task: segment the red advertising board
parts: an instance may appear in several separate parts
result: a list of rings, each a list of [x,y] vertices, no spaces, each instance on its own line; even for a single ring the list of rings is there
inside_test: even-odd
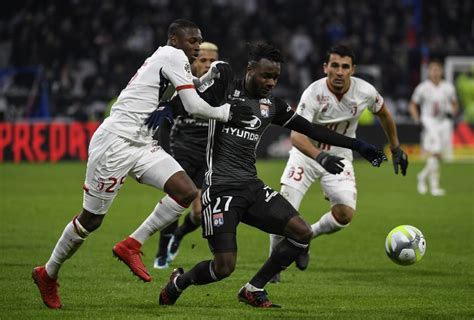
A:
[[[18,122],[14,123],[4,122],[0,122],[0,162],[11,161],[16,163],[23,162],[56,162],[62,160],[87,160],[87,152],[89,142],[94,132],[100,124],[99,122],[73,122],[69,123],[61,122]]]

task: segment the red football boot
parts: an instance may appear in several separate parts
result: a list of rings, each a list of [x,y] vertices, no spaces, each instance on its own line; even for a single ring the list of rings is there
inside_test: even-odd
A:
[[[145,266],[142,261],[141,256],[143,254],[140,250],[141,244],[136,240],[130,237],[117,243],[113,248],[113,255],[126,264],[135,275],[145,282],[150,282],[152,279]]]
[[[268,299],[266,290],[256,291],[252,292],[248,290],[247,290],[244,285],[240,290],[238,294],[238,297],[239,301],[250,305],[255,307],[262,308],[281,308],[281,306],[279,305],[274,304]]]
[[[43,301],[46,306],[53,309],[57,309],[62,307],[61,300],[59,296],[57,288],[59,287],[57,280],[49,277],[44,266],[38,266],[33,269],[32,273],[32,277],[35,283],[38,287]]]

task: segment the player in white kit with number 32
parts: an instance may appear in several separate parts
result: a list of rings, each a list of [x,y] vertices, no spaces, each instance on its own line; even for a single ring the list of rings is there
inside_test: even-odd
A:
[[[177,219],[193,201],[197,194],[196,186],[175,160],[161,148],[152,141],[152,133],[143,122],[156,109],[160,102],[169,100],[178,93],[187,112],[200,117],[215,119],[222,122],[240,123],[251,119],[251,111],[227,104],[214,108],[199,97],[194,88],[194,83],[199,84],[199,79],[194,79],[191,73],[190,62],[197,58],[202,37],[199,28],[192,22],[181,19],[173,22],[168,29],[168,42],[166,46],[160,47],[148,58],[120,94],[112,109],[111,115],[100,126],[94,134],[90,143],[86,176],[84,186],[83,211],[66,226],[46,265],[34,268],[32,276],[39,289],[43,302],[50,308],[61,308],[61,302],[57,289],[57,278],[60,267],[78,249],[89,234],[98,228],[118,192],[128,175],[141,183],[164,190],[167,194],[156,206],[146,220],[131,236],[115,245],[113,249],[114,255],[130,267],[131,271],[141,279],[148,282],[151,278],[142,262],[140,248],[145,241],[153,234]]]
[[[350,47],[343,45],[336,45],[328,51],[324,71],[328,76],[312,83],[303,93],[296,111],[299,115],[316,124],[325,125],[332,130],[350,137],[355,137],[359,118],[362,113],[366,109],[379,117],[383,129],[389,141],[395,170],[398,175],[398,166],[405,176],[408,163],[406,154],[400,149],[395,123],[382,97],[372,85],[361,79],[352,76],[355,70],[355,55]],[[315,181],[319,180],[326,198],[330,201],[331,210],[323,215],[319,220],[311,226],[313,231],[313,238],[323,234],[333,233],[347,226],[351,221],[356,208],[357,191],[354,170],[352,163],[353,158],[351,150],[320,143],[310,139],[292,130],[291,137],[293,147],[290,152],[290,156],[281,178],[281,193],[297,210],[306,192]],[[345,167],[326,170],[314,160],[317,157],[325,157],[325,154],[341,157]],[[308,250],[297,258],[295,262],[298,268],[303,270],[307,267],[309,259]],[[276,235],[270,235],[270,251],[279,243],[280,237]],[[313,159],[303,153],[302,149],[313,155]],[[279,283],[279,274],[271,280]]]

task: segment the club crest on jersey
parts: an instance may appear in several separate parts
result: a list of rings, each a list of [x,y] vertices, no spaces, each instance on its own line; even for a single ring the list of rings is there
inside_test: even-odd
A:
[[[260,104],[260,110],[262,117],[267,118],[269,117],[269,106],[265,104]]]
[[[267,98],[263,98],[259,100],[260,108],[261,113],[262,117],[267,118],[269,117],[269,109],[272,104],[271,100]]]
[[[354,103],[354,104],[350,106],[351,110],[351,114],[354,116],[357,114],[358,108],[357,104]]]
[[[233,94],[234,97],[239,97],[240,95],[240,91],[236,89],[235,90]]]
[[[215,227],[219,227],[223,225],[224,223],[224,218],[223,213],[216,213],[212,215],[213,222],[213,226]]]
[[[321,109],[321,113],[323,113],[327,112],[329,107],[329,103],[326,103],[322,105]]]

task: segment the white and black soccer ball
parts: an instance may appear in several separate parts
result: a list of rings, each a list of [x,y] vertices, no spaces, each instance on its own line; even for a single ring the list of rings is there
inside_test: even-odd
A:
[[[411,265],[421,260],[425,253],[426,249],[426,241],[421,231],[413,226],[407,225],[401,225],[390,231],[386,238],[385,245],[385,249],[388,256],[395,263],[402,265]]]

